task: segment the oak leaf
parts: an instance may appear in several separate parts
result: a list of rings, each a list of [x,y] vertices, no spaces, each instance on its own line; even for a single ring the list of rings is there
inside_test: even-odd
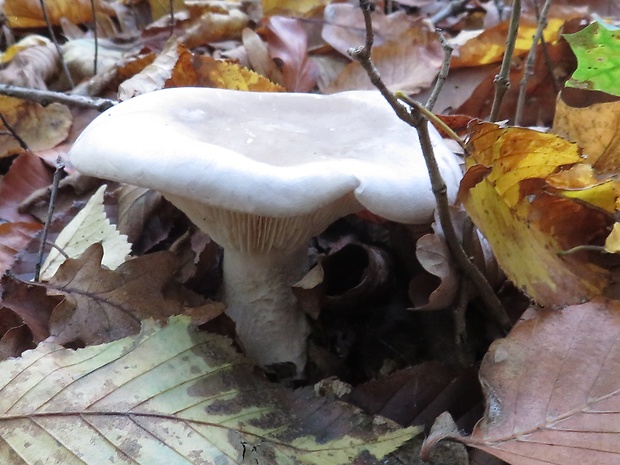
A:
[[[169,282],[176,267],[176,260],[171,253],[163,252],[146,255],[127,261],[113,271],[102,268],[103,248],[99,243],[90,247],[77,259],[69,259],[64,262],[53,277],[45,284],[49,295],[65,295],[63,302],[55,308],[50,321],[50,332],[54,337],[54,341],[61,344],[78,341],[87,345],[111,341],[138,332],[141,320],[149,317],[164,318],[182,312],[182,303],[166,299],[163,292],[164,286]]]

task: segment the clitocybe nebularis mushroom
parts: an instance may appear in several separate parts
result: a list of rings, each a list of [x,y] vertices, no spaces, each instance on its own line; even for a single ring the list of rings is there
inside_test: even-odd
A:
[[[70,151],[70,160],[79,171],[89,175],[157,189],[224,248],[224,291],[228,315],[236,322],[238,335],[247,353],[263,366],[293,361],[300,373],[305,365],[308,324],[305,316],[298,308],[290,287],[306,272],[308,240],[338,218],[365,208],[387,219],[407,223],[430,222],[436,204],[415,130],[400,120],[378,92],[356,91],[327,96],[289,93],[254,93],[204,88],[173,88],[146,94],[124,102],[103,113],[87,127]],[[435,153],[452,199],[455,195],[462,174],[456,157],[444,144],[438,133],[430,127]]]

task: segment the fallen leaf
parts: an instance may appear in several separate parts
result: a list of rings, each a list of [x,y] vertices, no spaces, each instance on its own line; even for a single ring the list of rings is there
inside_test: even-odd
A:
[[[64,254],[59,251],[56,247],[52,248],[41,268],[41,280],[48,280],[52,278],[60,266],[69,258],[77,258],[93,244],[101,244],[104,251],[101,264],[107,268],[113,270],[124,263],[131,250],[131,245],[127,240],[127,236],[120,234],[116,227],[111,224],[105,213],[103,203],[105,190],[107,186],[104,184],[95,192],[84,207],[60,233],[54,243]]]
[[[69,259],[64,262],[53,277],[45,284],[49,295],[64,295],[65,299],[53,312],[50,323],[50,330],[55,342],[62,344],[79,341],[87,345],[110,341],[136,333],[139,329],[141,320],[149,317],[164,318],[182,312],[182,303],[165,299],[162,290],[171,278],[177,262],[172,254],[163,252],[146,255],[127,261],[113,271],[100,267],[104,249],[99,243],[90,247],[77,259]]]
[[[0,282],[2,289],[1,301],[4,307],[11,310],[29,329],[31,333],[31,337],[30,342],[38,343],[46,339],[49,335],[49,324],[50,316],[55,307],[60,303],[62,297],[51,297],[46,294],[45,288],[36,284],[28,283],[19,280],[9,275],[4,275]]]
[[[182,52],[186,50],[179,42],[177,38],[173,37],[169,39],[161,53],[149,64],[138,73],[120,84],[118,90],[118,96],[119,100],[123,101],[136,96],[163,88],[166,81],[171,78],[173,70]]]
[[[561,97],[565,91],[557,97],[556,110],[553,125],[552,132],[578,144],[584,151],[589,161],[598,172],[616,173],[620,168],[620,99],[613,102],[597,103],[583,107],[570,105]]]
[[[110,461],[148,465],[221,463],[226,464],[258,463],[263,464],[347,465],[351,463],[380,464],[382,458],[419,432],[418,428],[402,428],[381,417],[371,418],[350,405],[315,395],[312,389],[293,391],[257,377],[250,362],[232,349],[230,339],[188,327],[188,318],[172,318],[166,326],[160,327],[151,321],[145,322],[140,335],[74,351],[46,342],[18,359],[4,362],[0,367],[0,388],[4,394],[0,406],[0,457],[6,463],[37,463],[53,458],[64,464],[77,463],[99,465]]]
[[[67,136],[72,123],[72,116],[70,110],[64,105],[57,103],[52,103],[44,107],[37,103],[5,96],[0,96],[0,111],[6,119],[8,123],[16,133],[28,146],[30,150],[34,152],[51,148],[63,141]],[[0,135],[0,158],[9,156],[23,151],[19,144],[11,134],[4,131]]]
[[[141,187],[129,185],[122,185],[116,193],[118,201],[118,221],[117,228],[120,233],[127,236],[127,241],[133,245],[144,231],[145,225],[148,220],[161,206],[162,196],[159,192],[149,189]]]
[[[10,270],[16,259],[18,252],[24,248],[42,228],[42,225],[37,223],[27,223],[11,222],[9,223],[0,223],[0,274]]]
[[[32,222],[33,217],[26,213],[20,212],[19,208],[21,203],[35,190],[49,187],[51,185],[53,176],[49,168],[45,165],[41,159],[30,153],[22,153],[13,161],[0,186],[0,218],[5,221],[16,222]]]
[[[273,83],[263,76],[255,72],[233,62],[216,60],[207,56],[194,56],[193,62],[198,86],[257,92],[280,92],[286,90],[278,84]]]
[[[506,20],[496,26],[485,30],[456,49],[453,54],[451,62],[451,68],[457,68],[467,66],[478,66],[502,61],[505,50],[505,44],[510,22]],[[537,21],[523,18],[520,22],[513,57],[517,57],[528,53],[532,46],[532,38],[536,32]],[[551,44],[559,39],[561,27],[564,23],[564,19],[549,18],[543,36],[546,42]]]
[[[620,444],[617,425],[620,400],[620,380],[617,375],[620,361],[620,302],[597,297],[589,303],[568,307],[559,312],[551,309],[532,310],[514,327],[509,336],[493,343],[482,363],[480,377],[487,403],[486,414],[476,427],[471,436],[460,439],[467,445],[481,449],[515,465],[605,465],[620,461]]]
[[[607,26],[603,22],[595,21],[580,31],[572,34],[565,34],[564,37],[569,43],[578,60],[578,67],[565,85],[582,89],[602,91],[620,97],[620,31]]]
[[[373,48],[372,53],[372,59],[385,84],[393,91],[400,90],[409,94],[417,93],[422,89],[430,86],[439,72],[443,58],[443,53],[435,32],[424,23],[420,22],[417,27],[410,28],[402,36],[397,39]],[[374,88],[362,66],[357,62],[353,62],[346,66],[339,76],[330,85],[327,90],[328,93],[342,92],[348,90],[369,90]]]
[[[330,0],[261,0],[264,16],[271,16],[277,15],[284,16],[294,16],[301,17],[309,15],[314,11],[326,5],[332,1]]]
[[[226,14],[211,12],[207,12],[203,14],[196,20],[186,27],[179,38],[179,42],[189,49],[193,49],[199,46],[214,42],[229,40],[236,40],[240,39],[242,31],[248,24],[250,20],[248,15],[237,9],[233,9]]]
[[[3,7],[4,15],[8,18],[10,26],[14,28],[24,28],[45,27],[46,25],[41,7],[41,3],[37,0],[5,0]],[[64,17],[69,21],[76,24],[88,22],[92,20],[92,10],[90,0],[46,0],[44,3],[49,20],[52,25],[60,25],[60,19]]]
[[[284,84],[282,72],[271,57],[270,57],[267,44],[261,38],[258,34],[249,28],[244,28],[242,35],[242,41],[247,53],[248,59],[251,66],[254,71],[264,76],[271,81],[280,85]]]
[[[53,78],[58,71],[60,62],[58,51],[51,41],[38,40],[43,43],[30,46],[22,46],[17,48],[10,62],[4,69],[0,70],[0,81],[4,84],[43,90],[47,90],[47,82]],[[25,40],[33,36],[28,36]],[[35,36],[36,39],[41,36]]]
[[[539,304],[555,306],[578,303],[600,293],[609,283],[609,272],[592,262],[588,254],[557,255],[562,251],[579,245],[592,244],[604,241],[613,223],[609,215],[592,206],[563,197],[550,194],[544,190],[545,179],[561,167],[583,162],[578,147],[556,136],[520,128],[501,128],[489,122],[475,125],[469,143],[471,156],[466,158],[468,169],[462,184],[461,198],[467,211],[488,240],[498,261],[508,278]],[[482,179],[477,172],[480,166],[486,171]]]
[[[266,39],[271,57],[281,62],[284,85],[289,92],[307,92],[315,88],[318,78],[318,66],[308,58],[307,36],[306,31],[297,19],[278,16],[268,18]]]

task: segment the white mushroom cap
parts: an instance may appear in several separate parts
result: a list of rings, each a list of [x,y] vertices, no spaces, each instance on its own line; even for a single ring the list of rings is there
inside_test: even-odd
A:
[[[430,220],[435,204],[427,172],[415,131],[399,119],[378,92],[356,91],[327,96],[307,94],[277,93],[253,93],[207,88],[172,88],[142,95],[110,109],[89,125],[76,142],[70,154],[71,160],[77,169],[86,174],[156,189],[169,194],[202,201],[216,207],[264,216],[283,217],[308,213],[352,192],[360,205],[385,218],[403,223],[421,223]],[[457,159],[445,146],[436,131],[431,127],[431,135],[439,165],[447,183],[450,197],[454,198],[461,174]]]
[[[304,369],[309,326],[292,293],[291,286],[304,275],[308,239],[324,230],[334,219],[365,208],[388,219],[415,224],[431,220],[435,202],[416,132],[400,120],[378,92],[359,91],[326,96],[305,94],[252,93],[206,88],[175,88],[145,94],[122,103],[101,115],[85,129],[68,154],[77,169],[86,174],[159,190],[225,249],[223,267],[227,312],[236,323],[238,335],[250,355],[263,366],[292,361],[300,374]],[[454,198],[461,176],[459,164],[433,127],[429,127],[438,162],[446,181],[450,198]]]

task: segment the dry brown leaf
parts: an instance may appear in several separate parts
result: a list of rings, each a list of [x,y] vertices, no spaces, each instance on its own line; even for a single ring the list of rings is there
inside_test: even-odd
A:
[[[145,224],[152,215],[160,208],[162,200],[162,196],[159,192],[146,188],[129,185],[123,185],[119,190],[115,192],[118,200],[118,218],[117,227],[120,233],[126,235],[128,242],[132,244],[136,242],[144,231]]]
[[[28,146],[30,150],[34,152],[51,148],[63,141],[68,135],[72,122],[71,110],[64,105],[57,103],[52,103],[45,107],[37,103],[5,96],[0,96],[0,111],[17,134]],[[3,131],[0,135],[0,158],[9,156],[24,151],[12,135]]]
[[[267,34],[266,38],[271,56],[274,60],[278,60],[281,64],[284,85],[289,92],[307,92],[313,89],[317,83],[319,70],[317,65],[308,59],[308,52],[307,33],[300,21],[296,19],[279,16],[273,16],[267,20]]]
[[[282,72],[278,67],[270,56],[267,45],[256,32],[248,28],[244,28],[242,35],[242,41],[247,53],[248,60],[253,70],[264,76],[271,81],[280,85],[284,84]]]
[[[61,301],[61,297],[54,297],[47,295],[44,287],[23,282],[9,275],[4,275],[0,283],[2,287],[2,305],[9,309],[22,320],[30,330],[32,339],[36,344],[49,337],[49,320],[53,310]]]
[[[422,89],[430,86],[438,73],[443,59],[443,53],[436,35],[425,23],[419,23],[418,27],[410,29],[398,39],[373,48],[372,53],[373,60],[384,82],[393,91],[400,90],[407,93],[417,93]],[[328,88],[326,92],[331,93],[353,90],[375,89],[366,72],[357,61],[349,64]]]
[[[8,172],[5,176],[0,187],[0,219],[5,221],[16,222],[32,222],[32,216],[28,214],[19,211],[20,204],[35,190],[45,188],[51,185],[52,179],[52,173],[38,157],[28,153],[22,153],[13,162]]]
[[[141,320],[151,317],[156,318],[164,318],[182,311],[182,303],[165,299],[162,290],[171,278],[176,266],[176,260],[172,254],[165,252],[150,254],[127,261],[114,271],[107,270],[100,267],[104,249],[99,244],[95,244],[85,251],[79,259],[66,261],[59,269],[51,280],[45,284],[49,295],[65,295],[65,300],[55,308],[50,321],[50,331],[56,343],[63,344],[78,341],[88,345],[112,341],[139,331]]]
[[[564,101],[560,93],[557,100],[555,117],[553,123],[553,132],[581,146],[589,161],[598,172],[615,173],[620,169],[620,100],[609,102],[592,104],[584,107],[571,106]]]
[[[41,2],[38,0],[5,0],[3,8],[4,15],[8,18],[10,27],[17,28],[26,28],[45,27],[46,25],[41,7]],[[50,22],[54,25],[59,25],[62,17],[69,21],[76,24],[80,24],[88,22],[92,20],[92,13],[91,0],[46,0],[44,2]],[[113,11],[103,2],[96,1],[96,8],[109,14],[113,14]]]
[[[16,259],[16,255],[29,243],[42,228],[42,225],[35,223],[28,223],[13,222],[9,223],[0,223],[0,273],[4,273],[11,268]]]
[[[620,378],[618,374],[620,366],[620,302],[597,297],[589,303],[568,307],[559,312],[551,309],[530,310],[505,339],[496,341],[485,356],[479,373],[487,404],[486,413],[470,437],[460,439],[466,444],[486,451],[514,465],[608,465],[620,463]],[[427,441],[432,442],[437,438],[429,437]]]
[[[341,54],[349,58],[348,49],[362,46],[365,42],[365,25],[363,13],[358,5],[347,3],[332,3],[325,8],[323,20],[322,39]],[[380,46],[387,41],[396,41],[409,29],[415,26],[415,21],[402,10],[388,15],[383,14],[379,9],[375,9],[371,14],[374,37],[374,47]]]

